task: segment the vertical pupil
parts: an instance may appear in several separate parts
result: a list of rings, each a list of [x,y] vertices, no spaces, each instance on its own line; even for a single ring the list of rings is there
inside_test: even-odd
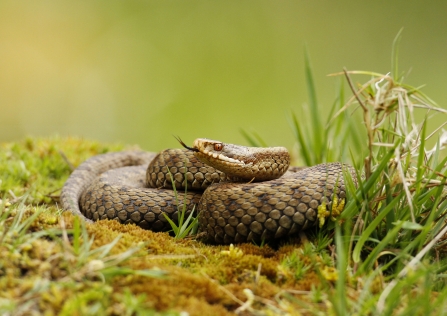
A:
[[[214,150],[218,151],[222,150],[222,144],[215,144],[214,146]]]

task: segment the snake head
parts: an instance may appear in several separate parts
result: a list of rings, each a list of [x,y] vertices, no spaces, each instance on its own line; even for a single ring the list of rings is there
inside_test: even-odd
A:
[[[229,177],[249,181],[262,181],[274,179],[280,177],[287,169],[289,165],[290,157],[286,148],[282,147],[271,147],[267,148],[249,147],[225,143],[220,141],[203,138],[197,138],[194,142],[192,147],[187,146],[179,139],[180,144],[187,149],[194,151],[194,156],[202,162],[223,172]]]

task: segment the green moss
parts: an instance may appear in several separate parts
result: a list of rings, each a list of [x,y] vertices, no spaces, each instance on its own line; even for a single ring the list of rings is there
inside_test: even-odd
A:
[[[29,203],[37,204],[40,203],[49,203],[57,196],[56,192],[61,188],[64,182],[70,173],[72,167],[78,165],[87,158],[93,155],[123,149],[122,145],[106,145],[95,142],[88,142],[79,138],[67,138],[63,139],[57,137],[49,139],[41,139],[29,138],[19,143],[6,143],[0,144],[0,196],[8,196],[13,200],[17,197],[26,197]]]
[[[292,315],[309,314],[333,310],[330,297],[340,272],[335,268],[333,253],[328,253],[326,249],[333,249],[333,240],[323,233],[306,237],[311,240],[303,245],[297,236],[276,244],[265,245],[243,244],[232,246],[207,245],[193,238],[176,240],[167,233],[157,233],[145,230],[133,225],[122,225],[115,221],[100,221],[93,224],[81,225],[73,215],[58,208],[58,195],[73,166],[77,166],[88,157],[108,151],[123,149],[121,145],[106,145],[75,138],[29,139],[22,142],[1,144],[0,159],[1,182],[0,187],[0,305],[0,313],[28,314],[34,312],[49,315],[87,315],[91,314],[120,315],[127,314],[176,315],[185,310],[191,315],[233,315],[237,310],[268,315],[288,314]],[[347,278],[346,286],[353,299],[368,288],[368,276],[360,281]],[[372,277],[372,287],[379,296],[383,278],[378,274]]]
[[[319,284],[318,278],[311,274],[308,283],[284,280],[289,277],[281,273],[280,264],[283,258],[293,253],[300,243],[285,244],[276,250],[266,245],[262,247],[251,244],[238,245],[236,249],[241,255],[229,255],[229,247],[207,245],[193,239],[176,240],[166,233],[156,233],[144,230],[134,225],[122,225],[115,221],[103,221],[86,225],[86,235],[82,235],[76,248],[73,241],[76,228],[74,216],[66,212],[62,213],[57,206],[59,191],[71,172],[72,165],[77,166],[88,157],[109,151],[123,149],[121,145],[106,145],[75,138],[65,138],[37,139],[29,138],[19,143],[7,143],[0,145],[1,198],[13,205],[7,206],[2,204],[0,210],[6,226],[16,221],[19,215],[23,218],[17,223],[30,221],[19,233],[20,240],[1,240],[0,245],[0,298],[0,311],[14,310],[18,311],[39,310],[49,315],[63,314],[80,315],[96,313],[115,315],[130,311],[161,311],[168,314],[187,310],[192,315],[231,315],[240,305],[237,300],[246,301],[245,289],[249,289],[258,296],[270,300],[286,285],[288,289],[309,289],[312,283]],[[137,246],[135,252],[121,261],[116,261],[120,270],[114,270],[106,263]],[[105,258],[97,259],[93,250],[112,245]],[[161,271],[166,271],[165,277],[159,278],[145,276],[141,271]],[[98,270],[87,272],[87,268],[93,269],[93,263],[99,264]],[[266,308],[265,304],[257,304],[258,309]],[[27,304],[23,305],[23,299],[27,297]],[[86,247],[91,239],[91,248]]]

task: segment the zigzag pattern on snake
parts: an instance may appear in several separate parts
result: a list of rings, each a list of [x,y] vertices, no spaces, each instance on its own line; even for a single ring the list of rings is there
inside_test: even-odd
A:
[[[283,147],[261,148],[239,146],[203,139],[199,139],[194,142],[194,146],[187,149],[169,149],[158,154],[139,151],[126,151],[95,156],[82,163],[71,175],[63,187],[61,201],[63,208],[69,210],[89,222],[104,219],[114,219],[124,224],[133,223],[143,228],[158,231],[170,230],[170,226],[163,214],[164,213],[177,222],[179,207],[185,202],[189,213],[194,207],[199,217],[199,231],[203,232],[209,242],[224,244],[245,242],[249,241],[260,242],[295,234],[304,229],[315,226],[318,222],[318,209],[323,206],[329,213],[332,209],[333,201],[346,199],[343,171],[349,172],[355,181],[355,171],[351,166],[340,163],[332,163],[322,164],[293,172],[288,171],[290,157]],[[179,202],[175,198],[168,169],[172,175],[179,194]],[[218,170],[208,164],[216,165],[227,173]],[[182,189],[186,183],[187,189],[185,196]]]

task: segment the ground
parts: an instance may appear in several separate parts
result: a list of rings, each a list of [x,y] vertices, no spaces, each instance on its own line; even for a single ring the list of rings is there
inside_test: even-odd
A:
[[[100,153],[136,147],[117,145],[108,145],[77,138],[54,138],[43,139],[29,138],[21,142],[0,144],[0,193],[2,200],[0,211],[1,231],[0,245],[0,311],[7,314],[83,315],[88,314],[128,315],[158,313],[168,315],[186,312],[190,315],[231,315],[235,314],[286,315],[300,315],[310,313],[312,309],[330,310],[331,306],[324,293],[333,289],[338,276],[334,264],[334,255],[331,251],[331,234],[321,234],[315,229],[303,233],[298,236],[268,245],[243,244],[228,246],[207,245],[192,237],[176,239],[167,233],[156,233],[131,225],[122,225],[115,221],[100,221],[93,224],[85,224],[70,213],[59,208],[58,199],[63,184],[74,168],[87,158]]]

